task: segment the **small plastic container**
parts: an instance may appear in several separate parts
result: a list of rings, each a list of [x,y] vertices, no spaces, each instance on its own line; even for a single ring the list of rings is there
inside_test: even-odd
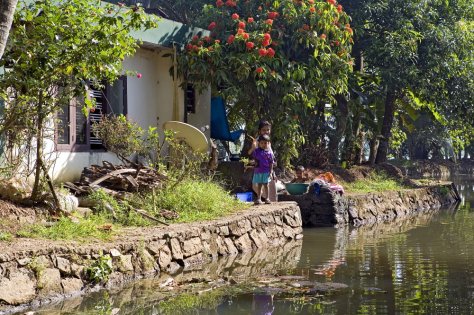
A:
[[[252,202],[253,200],[252,192],[246,192],[242,193],[237,193],[236,196],[237,199],[243,202]]]

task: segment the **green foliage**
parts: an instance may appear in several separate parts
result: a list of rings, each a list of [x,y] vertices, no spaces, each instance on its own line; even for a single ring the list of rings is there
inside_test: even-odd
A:
[[[37,285],[39,289],[43,288],[44,285],[40,280],[43,273],[46,268],[47,267],[40,263],[39,263],[36,257],[33,257],[31,261],[28,263],[27,267],[34,273],[36,278],[38,281]]]
[[[106,219],[102,216],[91,216],[90,218],[73,220],[63,217],[53,225],[51,227],[47,227],[41,224],[35,224],[26,226],[16,233],[18,237],[33,238],[41,238],[57,240],[75,240],[84,241],[93,238],[104,240],[109,240],[112,236],[111,232],[103,229],[103,226],[108,224]]]
[[[142,128],[137,124],[129,120],[123,115],[110,115],[104,117],[97,123],[92,126],[93,132],[103,141],[103,145],[110,151],[115,153],[118,156],[127,158],[131,156],[132,154],[141,152],[143,145],[143,139],[142,139],[144,132]]]
[[[85,274],[88,280],[94,283],[107,282],[109,275],[113,272],[112,263],[112,258],[108,255],[103,255],[101,254],[91,265],[85,268]]]
[[[180,182],[175,185],[171,185],[162,190],[158,191],[154,197],[150,194],[144,196],[144,207],[152,214],[154,209],[164,209],[176,211],[180,216],[177,221],[182,222],[189,222],[215,219],[245,208],[247,206],[231,196],[217,184],[210,181],[199,181],[187,179]],[[153,207],[153,199],[155,203],[155,207]]]
[[[368,176],[363,179],[356,180],[355,182],[345,182],[341,183],[344,187],[347,192],[367,193],[371,192],[375,192],[390,191],[399,190],[407,188],[400,182],[394,179],[389,177],[386,173],[382,172],[373,171]]]
[[[350,1],[340,0],[352,18],[355,34],[354,57],[363,56],[363,70],[366,75],[371,75],[378,81],[376,90],[365,90],[353,85],[352,89],[362,93],[369,106],[383,110],[384,100],[388,91],[394,91],[397,98],[396,112],[399,123],[398,129],[407,133],[415,131],[414,122],[422,112],[430,111],[435,120],[444,125],[450,120],[449,128],[455,130],[462,126],[473,125],[468,117],[473,109],[471,100],[473,91],[473,52],[474,36],[466,28],[473,24],[472,1],[417,1],[389,0]],[[371,127],[370,121],[364,121],[362,127],[374,130],[377,136],[381,130]],[[466,142],[465,137],[461,140],[453,139],[457,147],[461,147]],[[399,137],[392,142],[398,148]],[[384,117],[382,112],[381,119],[371,121],[381,123]],[[438,138],[448,139],[443,135],[438,133]],[[382,102],[375,102],[376,97],[382,98]],[[390,133],[384,133],[383,137],[391,137]],[[356,114],[362,109],[358,107]]]

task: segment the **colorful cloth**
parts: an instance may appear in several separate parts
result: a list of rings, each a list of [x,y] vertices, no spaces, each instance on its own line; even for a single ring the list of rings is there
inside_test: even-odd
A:
[[[274,156],[272,150],[266,150],[259,148],[258,148],[253,152],[252,156],[255,160],[257,164],[257,165],[254,169],[254,173],[269,173],[274,162]]]

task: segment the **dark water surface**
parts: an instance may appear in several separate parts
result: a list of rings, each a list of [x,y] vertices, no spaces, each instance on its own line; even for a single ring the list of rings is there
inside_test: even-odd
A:
[[[203,270],[189,271],[172,277],[177,283],[193,282],[203,278],[209,283],[207,287],[198,285],[185,289],[165,285],[168,276],[136,282],[116,291],[101,291],[86,297],[77,297],[35,312],[35,314],[215,314],[223,315],[246,314],[270,315],[277,314],[474,314],[474,179],[458,177],[455,181],[463,198],[459,207],[426,213],[401,221],[369,227],[335,229],[331,228],[305,229],[303,241],[290,243],[284,247],[237,257],[228,257],[207,266]],[[349,288],[322,295],[298,289],[300,282],[345,283]],[[282,291],[280,275],[293,275],[295,280],[288,283],[289,290]],[[231,277],[237,284],[209,291],[209,286],[216,287],[224,280],[228,282]],[[177,298],[170,298],[170,292],[182,292]]]

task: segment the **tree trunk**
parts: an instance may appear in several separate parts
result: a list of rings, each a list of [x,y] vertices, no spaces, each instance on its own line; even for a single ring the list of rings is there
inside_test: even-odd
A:
[[[329,143],[328,147],[330,158],[331,163],[336,164],[339,162],[339,146],[345,133],[347,125],[347,120],[349,112],[348,102],[344,95],[338,94],[340,95],[336,95],[337,106],[335,115],[336,127],[334,132],[329,138]]]
[[[379,140],[376,134],[370,141],[370,150],[369,159],[369,163],[372,167],[375,163],[377,150],[378,150]]]
[[[42,92],[40,92],[38,101],[37,112],[37,119],[36,142],[36,155],[35,170],[35,174],[34,183],[32,191],[31,198],[33,201],[37,201],[39,196],[41,174],[42,170],[42,159],[41,159],[43,151],[43,123],[44,119],[43,114],[43,97]]]
[[[385,101],[385,108],[380,140],[376,158],[376,162],[377,164],[386,162],[388,153],[389,146],[389,142],[391,135],[391,129],[393,124],[395,108],[396,94],[394,90],[388,90]]]
[[[12,23],[15,10],[18,0],[0,0],[0,59],[2,58],[6,45],[8,37]]]
[[[359,111],[354,117],[353,134],[354,134],[353,145],[353,151],[351,156],[353,165],[358,165],[360,164],[361,152],[363,150],[362,145],[363,147],[363,134],[361,130],[362,127],[361,116]]]

